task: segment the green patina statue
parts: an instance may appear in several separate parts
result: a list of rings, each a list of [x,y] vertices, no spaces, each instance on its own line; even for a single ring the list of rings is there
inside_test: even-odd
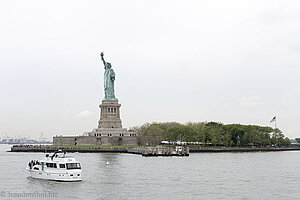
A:
[[[115,97],[114,88],[115,74],[112,68],[111,67],[111,63],[105,62],[104,58],[104,54],[105,53],[101,52],[101,58],[104,64],[104,70],[105,68],[104,77],[104,91],[105,95],[104,100],[112,100],[117,101],[117,99]]]

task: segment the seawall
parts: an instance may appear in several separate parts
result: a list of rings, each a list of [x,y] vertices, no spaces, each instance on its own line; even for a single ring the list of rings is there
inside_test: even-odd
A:
[[[190,152],[199,153],[206,153],[204,152],[217,153],[234,152],[255,152],[266,151],[264,152],[271,151],[300,151],[300,147],[259,147],[255,147],[253,148],[190,148]]]
[[[54,152],[60,149],[61,149],[67,152],[93,153],[134,153],[138,154],[140,153],[133,151],[134,148],[126,147],[107,147],[109,148],[101,147],[89,147],[85,148],[63,147],[39,146],[25,145],[16,145],[12,147],[10,152]],[[245,152],[276,151],[300,151],[300,147],[276,147],[254,148],[213,148],[209,147],[207,148],[189,147],[189,152],[192,153],[215,153],[236,152]]]

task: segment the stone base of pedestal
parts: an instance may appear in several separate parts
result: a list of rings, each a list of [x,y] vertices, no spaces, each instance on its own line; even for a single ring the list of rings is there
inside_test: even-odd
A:
[[[91,136],[57,136],[53,137],[53,145],[56,146],[62,146],[68,145],[66,146],[87,145],[108,145],[113,146],[132,145],[137,145],[138,141],[137,137],[132,135],[133,136],[95,136],[89,135]]]
[[[87,134],[92,137],[98,137],[96,138],[100,141],[97,143],[102,143],[99,145],[137,145],[137,141],[136,132],[127,131],[127,129],[119,128],[99,128],[92,131]]]
[[[94,129],[93,131],[88,133],[88,135],[93,136],[108,136],[112,137],[117,136],[117,137],[121,136],[119,137],[126,136],[134,136],[137,134],[134,132],[128,132],[127,129],[119,128],[97,128],[99,129]]]

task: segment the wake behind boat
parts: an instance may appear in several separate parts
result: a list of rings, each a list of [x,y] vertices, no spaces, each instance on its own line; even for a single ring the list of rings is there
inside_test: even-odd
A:
[[[41,160],[31,160],[28,164],[27,170],[29,171],[32,178],[51,180],[60,181],[80,181],[82,180],[81,169],[81,164],[72,157],[66,156],[66,153],[60,150],[51,155],[51,157],[47,153],[45,158]]]

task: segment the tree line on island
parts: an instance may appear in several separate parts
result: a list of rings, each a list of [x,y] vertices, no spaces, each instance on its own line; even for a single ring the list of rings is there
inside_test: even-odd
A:
[[[139,144],[159,145],[163,141],[167,141],[171,143],[180,141],[188,143],[207,145],[231,147],[268,146],[283,146],[291,144],[290,139],[282,134],[282,131],[277,128],[266,127],[254,125],[228,124],[224,124],[216,122],[202,122],[194,123],[190,122],[185,124],[181,124],[176,122],[167,122],[163,123],[147,123],[139,127],[132,128],[132,131],[136,131],[139,139]]]

